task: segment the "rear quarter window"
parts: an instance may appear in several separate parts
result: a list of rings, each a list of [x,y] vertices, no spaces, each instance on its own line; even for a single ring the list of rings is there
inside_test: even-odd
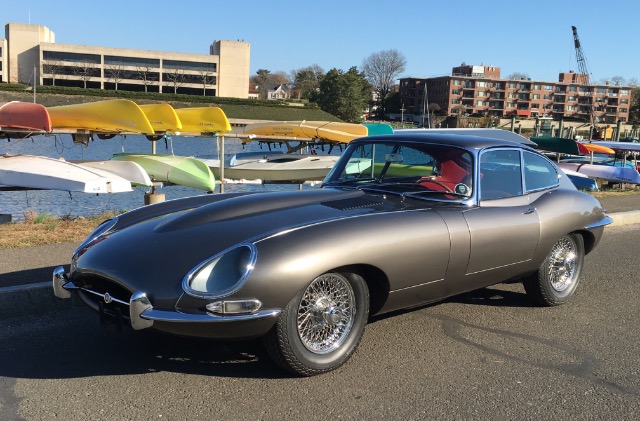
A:
[[[555,167],[550,161],[543,157],[533,153],[524,151],[524,171],[526,192],[529,192],[551,188],[558,186],[559,182],[558,172]]]

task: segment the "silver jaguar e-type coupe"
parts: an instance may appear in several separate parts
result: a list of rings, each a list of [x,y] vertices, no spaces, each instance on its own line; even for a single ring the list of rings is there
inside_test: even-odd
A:
[[[55,296],[68,299],[73,292],[104,318],[113,318],[136,329],[154,329],[175,334],[222,339],[263,338],[268,353],[284,368],[301,375],[313,375],[333,370],[347,361],[359,344],[369,316],[441,300],[450,296],[505,281],[521,281],[533,301],[546,307],[569,301],[576,289],[585,256],[596,247],[610,219],[596,199],[577,189],[554,163],[527,144],[465,135],[437,134],[393,134],[352,140],[320,188],[286,192],[232,193],[192,197],[139,208],[104,222],[74,251],[70,268],[58,267],[52,276]]]

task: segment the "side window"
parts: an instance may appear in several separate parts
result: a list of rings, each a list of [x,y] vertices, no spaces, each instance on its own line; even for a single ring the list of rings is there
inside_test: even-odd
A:
[[[520,154],[519,150],[495,150],[482,153],[480,160],[480,200],[505,198],[523,195]]]
[[[530,152],[524,152],[525,180],[526,191],[529,192],[554,187],[559,184],[558,174],[553,164],[543,157]]]

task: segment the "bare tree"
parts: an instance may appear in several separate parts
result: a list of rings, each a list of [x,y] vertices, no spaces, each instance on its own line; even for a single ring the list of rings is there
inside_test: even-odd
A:
[[[59,60],[47,60],[46,64],[43,64],[43,72],[51,76],[52,80],[52,85],[55,86],[55,82],[58,75],[61,75],[64,68],[65,67],[63,62]]]
[[[86,61],[78,64],[78,66],[74,67],[74,74],[79,77],[82,81],[85,89],[87,88],[87,84],[95,74],[97,69],[93,68],[94,64]]]
[[[216,79],[212,72],[211,72],[207,70],[201,70],[200,69],[199,74],[203,88],[203,96],[206,96],[206,87],[215,84],[216,80]]]
[[[174,94],[178,94],[177,93],[178,88],[182,86],[184,82],[185,77],[183,69],[169,69],[165,74],[167,79],[172,85],[174,90]]]
[[[386,110],[386,104],[387,96],[392,93],[396,86],[396,80],[401,73],[404,72],[406,65],[406,58],[398,50],[392,49],[378,52],[372,54],[363,61],[362,68],[366,79],[371,85],[379,103],[378,109],[378,113],[384,114]]]
[[[124,78],[124,66],[121,64],[112,64],[105,66],[105,75],[109,80],[113,79],[115,86],[115,90],[118,91],[118,82]]]
[[[510,80],[526,80],[530,79],[529,75],[525,73],[519,72],[515,72],[508,75],[507,79]]]
[[[144,91],[148,93],[148,86],[152,84],[152,80],[151,76],[152,72],[152,67],[148,65],[144,66],[137,66],[136,69],[139,77],[142,81],[144,86]]]

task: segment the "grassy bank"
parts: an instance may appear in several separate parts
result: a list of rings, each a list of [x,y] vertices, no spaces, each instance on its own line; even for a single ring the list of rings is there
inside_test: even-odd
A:
[[[46,86],[37,88],[36,102],[48,107],[98,101],[117,98],[129,99],[139,104],[160,103],[169,103],[175,108],[215,106],[222,108],[229,119],[248,120],[264,120],[287,121],[307,120],[340,121],[337,117],[323,111],[315,104],[289,103],[278,101],[198,96],[120,91],[108,91],[96,89],[66,88]],[[0,102],[16,101],[33,102],[33,93],[16,84],[0,84]]]
[[[58,218],[48,214],[37,214],[30,212],[26,212],[24,221],[14,223],[0,224],[0,248],[9,248],[28,247],[47,244],[67,242],[72,242],[79,243],[88,236],[97,225],[104,220],[114,215],[113,213],[109,213],[94,217],[64,218]]]

